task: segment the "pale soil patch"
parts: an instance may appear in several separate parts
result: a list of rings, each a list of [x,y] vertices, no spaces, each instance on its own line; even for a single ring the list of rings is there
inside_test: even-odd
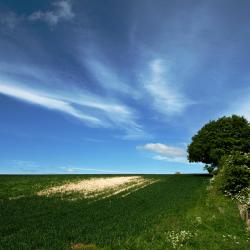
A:
[[[142,177],[136,182],[134,182],[130,183],[124,187],[125,186],[121,186],[112,190],[113,191],[107,194],[103,193],[100,199],[103,199],[116,195],[122,193],[126,193],[120,196],[123,197],[124,197],[134,192],[151,184],[159,180],[155,180],[145,179]],[[100,200],[98,199],[94,201]]]
[[[18,195],[20,196],[10,197],[7,199],[11,200],[15,200],[20,199],[25,197],[25,195]]]
[[[95,244],[88,244],[80,243],[76,243],[71,245],[71,249],[75,249],[88,250],[86,249],[90,250],[97,249]]]
[[[155,182],[155,180],[145,178],[141,176],[125,176],[121,177],[109,177],[93,178],[80,181],[76,182],[71,182],[60,186],[56,186],[48,189],[43,190],[37,193],[40,196],[47,196],[55,194],[66,194],[79,193],[83,194],[83,198],[90,198],[101,197],[101,199],[110,197],[111,196],[116,195],[123,192],[129,192],[129,194],[137,190]],[[76,199],[72,198],[71,201]]]

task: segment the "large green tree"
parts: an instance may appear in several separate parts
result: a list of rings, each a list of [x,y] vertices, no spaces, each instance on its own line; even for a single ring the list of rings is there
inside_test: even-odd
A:
[[[243,117],[234,115],[230,117],[223,117],[217,120],[211,121],[204,126],[199,130],[197,134],[192,137],[192,141],[188,148],[188,158],[190,162],[201,162],[207,164],[211,164],[212,167],[218,166],[219,161],[223,156],[235,151],[246,152],[250,152],[250,125],[248,121]]]

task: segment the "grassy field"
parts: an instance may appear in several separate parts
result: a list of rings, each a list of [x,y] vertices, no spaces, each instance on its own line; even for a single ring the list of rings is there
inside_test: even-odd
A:
[[[127,191],[116,193],[105,198],[82,198],[80,193],[46,196],[38,196],[37,192],[60,184],[64,184],[70,181],[77,181],[94,177],[83,175],[56,175],[54,176],[0,176],[0,249],[100,249],[135,249],[146,250],[169,249],[226,249],[238,250],[250,249],[250,236],[241,220],[235,203],[206,189],[209,183],[209,177],[204,175],[147,175],[142,177],[157,181],[130,193]]]

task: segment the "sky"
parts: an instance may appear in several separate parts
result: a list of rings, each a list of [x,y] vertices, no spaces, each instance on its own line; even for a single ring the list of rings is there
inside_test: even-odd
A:
[[[208,121],[226,115],[236,114],[245,116],[250,121],[250,14],[250,2],[230,0],[185,0],[72,0],[38,1],[0,0],[0,173],[4,174],[109,173],[203,173],[203,163],[188,163],[186,149],[193,135]]]

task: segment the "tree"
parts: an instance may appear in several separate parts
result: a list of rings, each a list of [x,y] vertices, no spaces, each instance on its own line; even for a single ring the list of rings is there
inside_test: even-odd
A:
[[[210,167],[213,168],[218,167],[220,159],[225,155],[229,155],[231,153],[235,151],[239,151],[244,153],[250,152],[250,125],[247,120],[243,117],[233,115],[230,117],[223,117],[217,120],[211,121],[204,126],[199,130],[197,134],[192,137],[192,141],[188,148],[188,158],[190,162],[201,162],[207,164],[211,164]]]
[[[217,167],[213,164],[209,165],[210,164],[206,164],[204,167],[204,170],[207,170],[209,174],[211,174],[215,171],[213,170]]]

